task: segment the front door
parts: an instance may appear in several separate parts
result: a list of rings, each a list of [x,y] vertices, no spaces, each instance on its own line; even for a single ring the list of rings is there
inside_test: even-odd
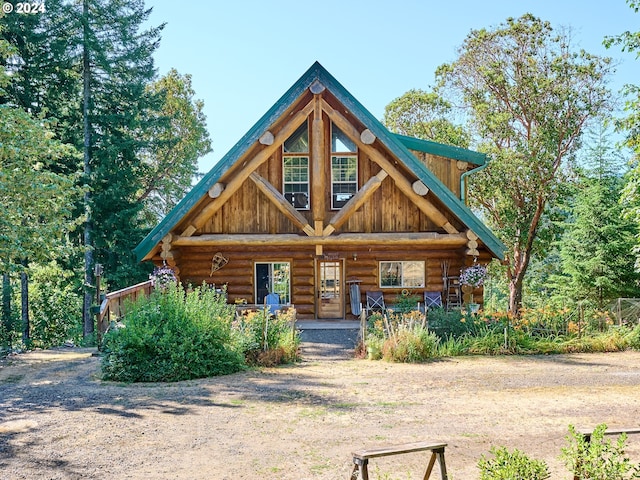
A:
[[[326,319],[333,318],[333,319],[344,318],[344,291],[342,277],[342,260],[337,260],[327,261],[319,259],[317,267],[317,317]]]

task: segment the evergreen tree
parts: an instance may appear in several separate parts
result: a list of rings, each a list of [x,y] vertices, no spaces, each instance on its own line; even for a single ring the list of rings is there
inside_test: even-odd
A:
[[[620,172],[621,161],[616,159],[616,150],[609,141],[605,133],[601,131],[595,143],[587,151],[587,161],[576,187],[571,218],[560,243],[560,253],[563,275],[562,281],[555,278],[559,291],[573,301],[588,300],[601,310],[612,300],[618,297],[637,296],[640,292],[640,276],[633,268],[634,259],[629,253],[633,246],[637,228],[633,221],[623,216],[623,207],[618,201],[623,184]]]
[[[628,115],[617,123],[618,129],[626,134],[625,145],[631,149],[634,154],[634,158],[632,162],[632,167],[627,177],[625,186],[622,193],[622,200],[625,206],[625,214],[632,218],[640,227],[640,85],[625,85],[624,91],[626,98],[625,109]],[[621,45],[623,51],[636,53],[636,59],[640,58],[640,30],[636,32],[625,32],[617,36],[607,38],[604,43],[608,48],[614,45]],[[636,258],[635,268],[640,272],[640,234],[636,240],[635,250]],[[628,5],[637,14],[640,10],[640,1],[634,0],[627,0]]]

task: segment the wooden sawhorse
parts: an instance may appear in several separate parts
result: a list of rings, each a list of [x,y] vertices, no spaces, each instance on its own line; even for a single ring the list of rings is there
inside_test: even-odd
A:
[[[439,461],[441,477],[442,480],[448,480],[444,455],[444,451],[447,444],[443,443],[425,442],[417,442],[399,445],[359,451],[353,453],[354,468],[350,478],[352,480],[356,480],[359,475],[362,480],[369,480],[368,465],[369,459],[374,458],[430,450],[432,453],[423,479],[426,480],[430,478],[436,459]]]

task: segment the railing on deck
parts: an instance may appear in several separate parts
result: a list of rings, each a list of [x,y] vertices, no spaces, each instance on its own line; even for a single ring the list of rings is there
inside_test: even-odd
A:
[[[111,321],[112,316],[116,318],[122,317],[126,313],[125,309],[128,302],[132,302],[138,299],[142,295],[148,296],[154,288],[151,280],[110,293],[106,294],[105,298],[101,303],[97,321],[99,333],[105,333]]]

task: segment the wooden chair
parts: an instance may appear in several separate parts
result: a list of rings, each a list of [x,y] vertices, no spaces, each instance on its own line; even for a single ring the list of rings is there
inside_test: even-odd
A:
[[[371,315],[371,312],[379,312],[383,314],[386,312],[386,307],[383,294],[381,291],[367,291],[366,294],[366,306],[367,316]]]

